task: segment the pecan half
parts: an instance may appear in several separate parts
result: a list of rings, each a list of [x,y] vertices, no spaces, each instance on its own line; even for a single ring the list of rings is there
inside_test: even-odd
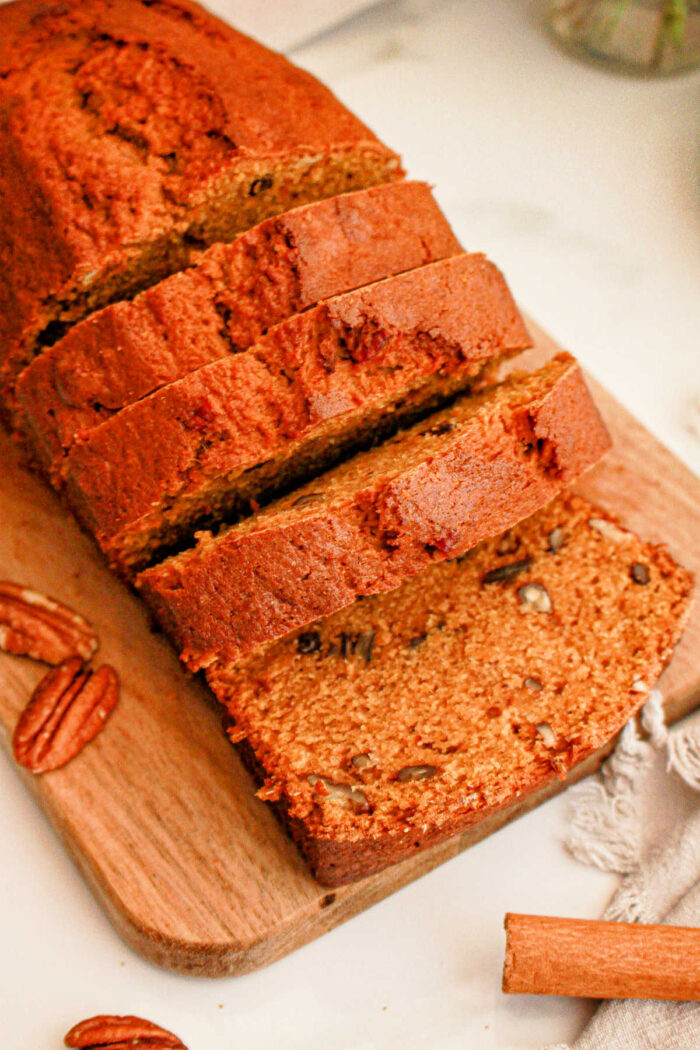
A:
[[[340,805],[345,809],[356,814],[371,813],[371,806],[366,796],[360,789],[347,784],[333,782],[329,778],[309,773],[307,780],[316,791],[320,797]]]
[[[71,656],[77,655],[88,661],[99,647],[97,637],[89,622],[66,606],[27,587],[8,582],[0,582],[0,649],[16,655],[25,655],[43,662],[56,665]]]
[[[39,684],[19,719],[13,738],[13,748],[16,761],[35,773],[42,773],[57,769],[71,760],[100,732],[119,697],[119,681],[116,670],[105,664],[94,673],[85,668],[80,657],[71,657],[47,673]]]
[[[149,1021],[132,1016],[122,1016],[100,1015],[79,1022],[64,1037],[64,1046],[78,1050],[132,1050],[139,1048],[161,1048],[161,1050],[188,1050],[181,1040],[172,1033]]]
[[[396,780],[400,782],[405,782],[416,781],[430,778],[440,771],[438,767],[428,764],[420,765],[407,766],[400,769],[396,775]]]

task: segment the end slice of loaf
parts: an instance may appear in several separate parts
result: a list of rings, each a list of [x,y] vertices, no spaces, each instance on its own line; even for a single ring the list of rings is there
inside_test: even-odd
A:
[[[425,182],[395,182],[310,204],[265,221],[228,244],[218,244],[204,253],[194,267],[170,277],[130,300],[113,304],[71,328],[65,337],[38,357],[20,376],[17,387],[19,425],[36,461],[50,474],[60,473],[63,457],[76,438],[129,404],[211,362],[251,347],[271,326],[325,299],[460,252],[459,245]]]
[[[259,796],[278,803],[279,811],[320,882],[335,886],[362,878],[460,832],[561,776],[611,739],[646,700],[684,627],[691,603],[692,577],[661,548],[641,541],[600,510],[575,495],[566,494],[500,538],[489,540],[465,557],[437,565],[388,594],[376,595],[271,645],[241,666],[215,664],[206,676],[233,722],[229,733],[264,786]]]
[[[130,295],[188,264],[191,250],[229,239],[266,217],[310,201],[392,180],[401,175],[399,160],[317,80],[187,0],[66,0],[60,3],[22,0],[0,6],[0,402],[13,403],[13,384],[21,368],[42,348],[56,341],[68,325],[112,301]]]
[[[146,564],[160,547],[184,540],[202,518],[219,519],[249,510],[249,504],[337,462],[347,450],[397,426],[398,422],[457,390],[466,388],[490,361],[528,346],[530,339],[501,273],[482,256],[461,254],[331,299],[274,327],[253,347],[204,367],[116,414],[76,443],[65,460],[65,493],[72,508],[116,568],[125,573]]]
[[[575,359],[563,353],[534,374],[506,382],[482,395],[462,400],[379,446],[358,456],[219,536],[201,535],[197,546],[144,572],[137,580],[142,593],[192,670],[223,660],[237,660],[255,647],[352,603],[359,597],[391,589],[436,562],[462,553],[535,512],[602,456],[610,442]]]

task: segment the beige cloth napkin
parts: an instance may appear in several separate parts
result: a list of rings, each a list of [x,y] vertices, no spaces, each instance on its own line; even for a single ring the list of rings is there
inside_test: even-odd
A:
[[[649,741],[642,740],[633,721],[625,728],[615,751],[599,776],[573,789],[571,826],[567,846],[578,859],[624,876],[603,917],[607,919],[700,926],[700,711],[668,732],[664,728],[661,695],[655,691],[643,710],[643,725],[649,734]],[[700,1003],[671,1003],[640,1000],[604,1002],[573,1046],[551,1046],[545,1050],[700,1050]]]

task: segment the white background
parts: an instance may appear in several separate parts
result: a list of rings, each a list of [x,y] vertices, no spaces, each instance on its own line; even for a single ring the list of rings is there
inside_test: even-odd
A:
[[[456,0],[450,3],[394,3],[369,11],[294,53],[294,59],[322,77],[402,155],[411,174],[429,179],[466,248],[486,251],[504,269],[519,301],[688,464],[700,470],[700,403],[700,297],[700,208],[697,125],[699,76],[655,83],[615,77],[578,63],[560,53],[538,27],[533,6],[517,0]],[[95,1012],[137,1013],[171,1027],[194,1050],[252,1047],[256,1050],[468,1048],[530,1048],[575,1035],[591,1007],[574,1001],[507,999],[500,994],[504,912],[514,910],[593,917],[600,913],[616,881],[569,859],[562,847],[567,799],[556,799],[348,924],[264,971],[242,978],[211,980],[173,976],[143,962],[121,943],[7,762],[0,758],[0,1043],[9,1050],[57,1049],[69,1025]],[[236,10],[235,1],[218,0],[218,9]]]

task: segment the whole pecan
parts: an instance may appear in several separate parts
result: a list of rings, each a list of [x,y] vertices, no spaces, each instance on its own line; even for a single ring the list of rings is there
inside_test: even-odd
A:
[[[56,665],[71,656],[77,655],[88,661],[98,648],[97,636],[89,623],[82,617],[66,606],[27,587],[8,582],[0,582],[0,648],[16,655],[25,655],[46,663]]]
[[[161,1050],[188,1050],[178,1037],[149,1021],[131,1016],[121,1016],[101,1015],[80,1022],[67,1033],[64,1039],[65,1046],[82,1050],[131,1050],[135,1048],[161,1048]]]
[[[48,772],[64,765],[79,753],[86,744],[93,739],[102,728],[119,697],[119,681],[116,670],[105,664],[94,673],[85,668],[80,657],[70,657],[57,667],[49,671],[36,688],[27,706],[20,717],[13,736],[13,749],[16,760],[35,773]]]

